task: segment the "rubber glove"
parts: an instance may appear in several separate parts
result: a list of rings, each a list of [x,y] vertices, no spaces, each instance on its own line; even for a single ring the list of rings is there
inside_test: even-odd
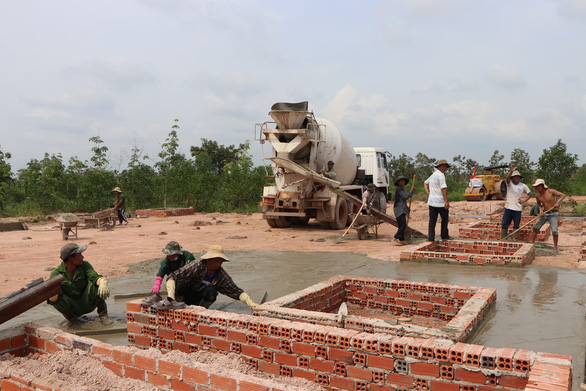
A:
[[[167,293],[167,297],[171,298],[171,299],[175,300],[175,294],[176,284],[175,280],[171,279],[167,279],[166,285]]]
[[[58,294],[56,295],[55,295],[52,297],[48,299],[48,303],[53,303],[57,301],[58,300],[59,294]]]
[[[164,277],[157,276],[155,282],[155,283],[151,291],[158,294],[160,290],[161,285],[163,278]]]
[[[255,308],[258,304],[255,303],[246,292],[244,292],[239,296],[239,300],[251,308]]]
[[[98,296],[101,298],[105,300],[110,296],[110,291],[108,287],[106,278],[102,277],[97,280],[98,290]]]

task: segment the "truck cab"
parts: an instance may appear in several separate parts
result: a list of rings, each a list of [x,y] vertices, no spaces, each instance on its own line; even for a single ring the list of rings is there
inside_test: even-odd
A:
[[[371,183],[375,184],[379,192],[384,193],[386,197],[389,192],[389,175],[387,161],[387,153],[382,148],[370,147],[358,147],[354,149],[356,156],[356,164],[359,170],[363,170],[365,172],[357,174],[359,184],[364,185]]]

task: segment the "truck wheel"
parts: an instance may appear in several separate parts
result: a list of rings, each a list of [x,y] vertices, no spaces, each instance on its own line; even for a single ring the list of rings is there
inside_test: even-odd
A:
[[[338,196],[336,204],[335,211],[334,221],[330,223],[331,229],[339,230],[345,228],[348,217],[348,210],[346,200]]]
[[[287,228],[291,227],[292,223],[292,219],[290,217],[284,216],[279,216],[281,217],[277,217],[276,220],[277,227],[282,228]]]
[[[381,212],[386,214],[387,205],[386,198],[385,194],[381,192],[377,192],[376,198],[374,202],[373,201],[373,206],[381,211]]]
[[[276,219],[271,218],[267,218],[267,222],[270,227],[273,228],[278,228],[276,221]]]

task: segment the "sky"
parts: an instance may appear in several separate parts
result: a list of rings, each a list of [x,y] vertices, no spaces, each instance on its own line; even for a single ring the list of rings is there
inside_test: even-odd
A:
[[[226,145],[249,142],[255,164],[270,154],[270,146],[255,141],[255,124],[271,120],[268,114],[273,103],[307,101],[315,116],[330,119],[353,146],[383,147],[393,155],[423,153],[432,158],[449,160],[460,154],[486,165],[496,149],[505,156],[507,163],[514,148],[526,150],[534,162],[559,139],[586,164],[586,0],[398,0],[370,1],[180,0],[54,0],[0,1],[0,151],[13,155],[9,161],[14,172],[46,154],[62,154],[65,163],[73,156],[88,161],[92,155],[90,137],[99,136],[107,148],[112,170],[126,168],[131,150],[136,147],[154,163],[177,118],[180,152],[189,156],[191,146],[200,146],[202,137]]]

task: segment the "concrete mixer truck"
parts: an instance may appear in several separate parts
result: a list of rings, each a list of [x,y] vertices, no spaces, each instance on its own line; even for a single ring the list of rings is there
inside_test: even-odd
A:
[[[329,120],[315,117],[308,109],[308,102],[298,103],[275,103],[268,114],[275,120],[255,124],[255,139],[263,144],[268,141],[272,147],[272,156],[264,159],[271,161],[275,185],[264,187],[262,202],[263,216],[272,228],[286,228],[292,225],[304,225],[314,217],[323,228],[341,229],[350,224],[349,213],[357,213],[361,203],[347,201],[349,193],[360,200],[364,188],[370,183],[374,183],[377,188],[375,207],[384,213],[389,189],[389,175],[387,167],[387,153],[381,148],[353,148],[348,141]],[[334,181],[320,174],[331,159],[335,164],[336,177]]]

